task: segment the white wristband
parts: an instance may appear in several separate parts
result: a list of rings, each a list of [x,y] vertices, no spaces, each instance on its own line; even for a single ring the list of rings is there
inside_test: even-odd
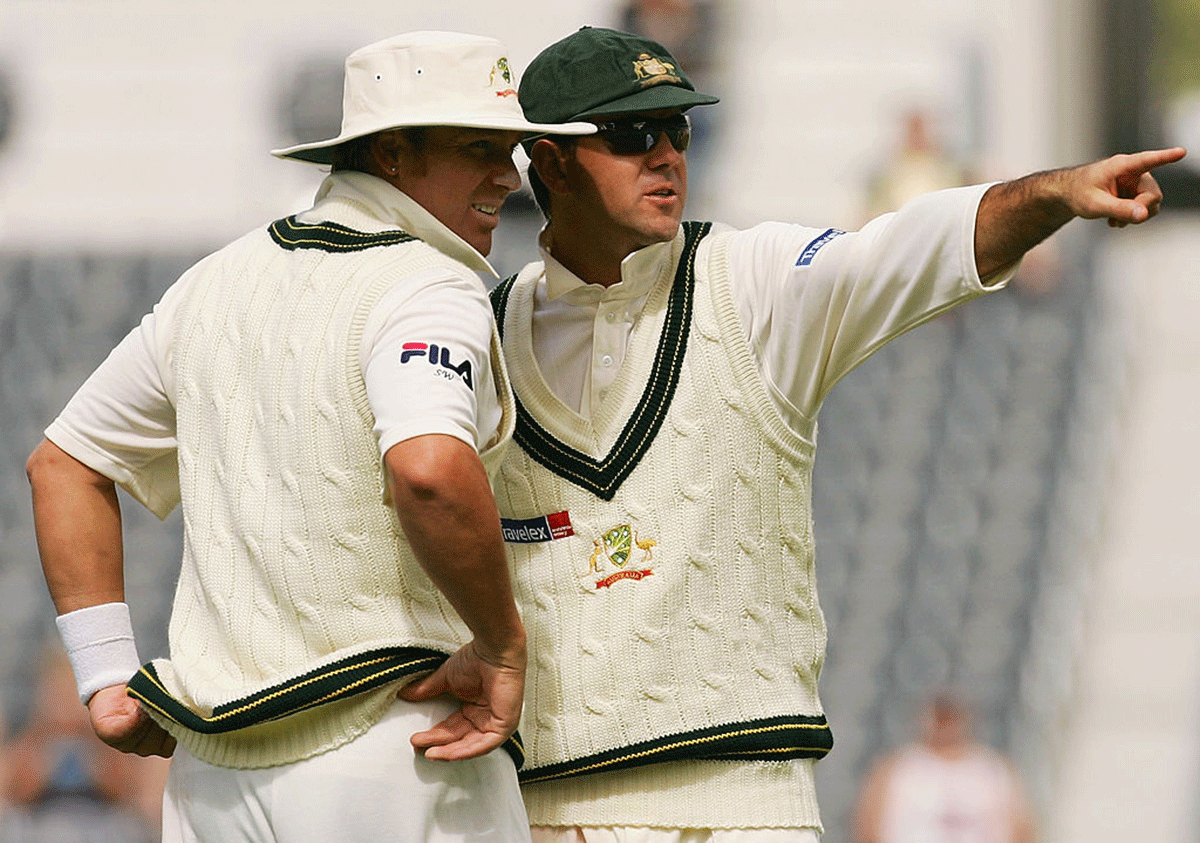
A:
[[[142,666],[136,650],[128,604],[113,602],[84,608],[58,616],[56,622],[63,643],[72,666],[80,699],[86,705],[93,694],[105,687],[127,683]]]

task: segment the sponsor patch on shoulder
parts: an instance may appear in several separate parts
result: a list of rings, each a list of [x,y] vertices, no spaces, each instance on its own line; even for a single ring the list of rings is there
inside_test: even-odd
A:
[[[448,348],[425,342],[404,342],[398,363],[405,365],[416,359],[423,360],[435,367],[434,371],[437,376],[450,379],[456,375],[462,378],[468,388],[473,389],[473,379],[471,359],[464,359],[460,364],[452,362],[451,352]]]
[[[561,512],[525,519],[500,518],[504,542],[509,543],[537,543],[551,541],[575,535],[568,511]]]
[[[829,228],[823,233],[814,239],[805,247],[795,265],[798,266],[806,266],[810,265],[817,252],[824,246],[837,237],[845,233],[842,229]]]

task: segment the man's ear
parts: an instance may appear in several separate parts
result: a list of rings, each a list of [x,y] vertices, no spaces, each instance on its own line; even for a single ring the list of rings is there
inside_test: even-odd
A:
[[[571,191],[567,174],[567,166],[568,152],[555,142],[544,138],[536,141],[529,154],[531,164],[549,191],[560,195],[569,194]]]
[[[370,145],[370,157],[373,164],[385,178],[396,175],[403,162],[413,151],[412,145],[402,132],[393,130],[377,133],[372,139]]]

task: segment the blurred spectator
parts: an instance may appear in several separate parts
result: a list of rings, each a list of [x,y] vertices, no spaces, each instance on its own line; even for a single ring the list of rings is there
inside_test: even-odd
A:
[[[907,201],[933,191],[970,184],[981,178],[974,168],[950,152],[937,133],[932,116],[926,109],[914,106],[903,114],[898,147],[890,159],[870,177],[867,190],[864,222],[884,213],[896,210]],[[1021,293],[1035,299],[1050,295],[1057,289],[1062,277],[1061,259],[1057,240],[1051,238],[1028,251],[1010,286]]]
[[[57,641],[44,652],[27,722],[4,748],[0,775],[6,807],[0,823],[0,843],[153,843],[159,839],[161,797],[167,763],[164,758],[147,759],[122,753],[102,743],[92,730],[87,709],[79,700],[71,665]]]
[[[686,72],[697,90],[720,95],[723,87],[717,78],[719,37],[718,0],[627,0],[619,9],[616,28],[651,39],[664,46]],[[699,191],[712,181],[702,173],[713,156],[719,109],[690,109],[688,115],[692,125],[692,141],[687,153],[689,172],[689,206],[702,212],[707,203]]]
[[[855,810],[853,843],[1030,843],[1033,838],[1032,820],[1021,783],[1007,760],[998,751],[974,741],[971,732],[971,713],[965,701],[956,694],[945,692],[935,694],[924,709],[919,740],[888,755],[876,763],[867,778]]]
[[[680,63],[699,90],[708,90],[701,82],[714,66],[715,8],[712,0],[628,0],[620,11],[620,29],[652,39],[665,47]]]
[[[947,150],[935,132],[930,114],[921,107],[912,107],[902,118],[900,143],[894,154],[870,180],[867,198],[867,219],[895,210],[910,199],[936,190],[964,185],[972,181],[969,169]]]

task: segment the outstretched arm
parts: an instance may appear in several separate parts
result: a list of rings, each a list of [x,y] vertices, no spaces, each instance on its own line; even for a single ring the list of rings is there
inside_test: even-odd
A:
[[[412,744],[432,759],[449,760],[479,756],[499,747],[517,728],[523,700],[526,662],[525,633],[513,596],[497,511],[484,467],[473,447],[450,435],[430,434],[405,440],[389,448],[384,457],[392,493],[403,530],[423,568],[461,617],[475,637],[432,674],[405,687],[400,695],[407,700],[421,700],[449,692],[463,702],[459,710],[441,723],[412,737]]]
[[[990,187],[981,201],[976,218],[975,239],[976,266],[982,279],[1018,260],[1028,251],[1074,217],[1089,219],[1107,217],[1111,226],[1120,227],[1145,221],[1157,214],[1163,195],[1151,172],[1154,168],[1181,160],[1186,153],[1182,147],[1115,156],[1085,165],[1038,173]]]
[[[59,616],[95,607],[111,607],[124,602],[122,529],[119,505],[114,482],[69,455],[49,440],[44,440],[28,459],[27,473],[31,486],[36,539],[48,588]],[[94,731],[106,743],[124,752],[170,757],[176,741],[144,713],[136,701],[126,695],[124,680],[97,689],[86,701]],[[138,668],[122,659],[122,666],[94,665],[95,675],[129,678]],[[76,677],[87,686],[89,677]]]

